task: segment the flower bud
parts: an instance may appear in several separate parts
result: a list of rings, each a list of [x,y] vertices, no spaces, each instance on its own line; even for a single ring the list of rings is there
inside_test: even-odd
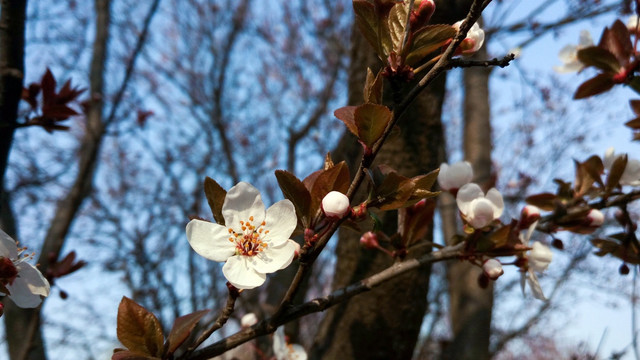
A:
[[[490,279],[496,281],[502,274],[503,276],[504,272],[501,264],[499,260],[493,259],[487,259],[483,264],[482,268],[483,270],[485,275]]]
[[[377,236],[374,232],[369,231],[362,235],[360,239],[360,245],[365,248],[368,249],[374,249],[379,247],[379,244]]]
[[[244,328],[250,327],[254,325],[258,322],[258,320],[257,316],[253,313],[246,313],[241,319],[241,326]]]
[[[564,245],[562,241],[563,240],[558,239],[554,239],[552,242],[552,246],[557,249],[562,250],[564,249]]]
[[[326,216],[335,219],[339,219],[343,217],[349,210],[349,198],[345,195],[339,192],[335,191],[331,191],[323,198],[322,203],[322,209]]]
[[[301,248],[300,245],[296,241],[294,245],[295,246],[294,255],[294,259],[297,259],[299,257]]]
[[[4,310],[4,304],[2,303],[0,303],[0,317],[3,316]]]
[[[527,229],[532,224],[540,219],[540,210],[538,207],[531,205],[526,205],[521,212],[521,216],[519,225],[521,229]]]
[[[471,164],[465,161],[460,161],[449,166],[448,164],[444,163],[441,164],[437,179],[440,186],[443,190],[448,191],[454,194],[464,185],[470,183],[473,177],[473,172]]]
[[[462,50],[462,54],[469,55],[474,53],[478,51],[483,45],[485,36],[484,31],[475,22],[468,32],[466,37],[460,45],[460,49]],[[459,21],[451,26],[457,31],[458,31],[463,21]]]
[[[600,210],[596,209],[591,209],[587,215],[587,218],[588,226],[593,227],[597,227],[601,226],[604,222],[604,215]]]
[[[413,11],[410,17],[411,27],[412,30],[418,29],[428,24],[435,10],[435,2],[432,0],[423,0],[419,2],[418,9]],[[417,2],[413,4],[417,4]]]
[[[11,259],[7,257],[0,257],[0,283],[4,285],[12,284],[15,279],[18,275],[18,271],[16,267]]]
[[[550,248],[537,241],[532,244],[532,249],[529,253],[529,265],[534,271],[538,272],[542,272],[546,270],[553,258],[553,254]]]
[[[629,266],[623,263],[620,267],[619,269],[619,273],[622,275],[628,275],[630,271]]]

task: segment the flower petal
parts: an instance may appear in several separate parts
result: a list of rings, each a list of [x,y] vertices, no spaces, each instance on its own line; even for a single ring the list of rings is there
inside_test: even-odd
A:
[[[11,259],[15,259],[18,257],[17,248],[17,243],[7,234],[4,231],[0,230],[0,256],[7,257]]]
[[[11,285],[7,285],[7,289],[11,292],[10,298],[20,307],[25,308],[36,308],[42,301],[41,296],[48,296],[50,291],[50,286],[48,282],[39,271],[31,264],[23,262],[17,265],[19,275]]]
[[[269,246],[263,251],[257,255],[247,259],[249,266],[259,273],[271,273],[281,269],[283,269],[290,265],[295,254],[296,249],[295,242],[291,240],[287,240],[284,244],[277,246]]]
[[[249,266],[246,256],[231,256],[226,262],[222,269],[225,278],[234,286],[239,289],[252,289],[261,285],[265,282],[266,276],[265,274],[256,272],[253,268]]]
[[[577,59],[577,46],[573,45],[567,45],[561,49],[558,55],[559,59],[565,64],[574,63]]]
[[[603,160],[603,164],[606,170],[610,170],[612,165],[616,158],[615,154],[615,150],[614,147],[609,147],[605,152],[605,154]]]
[[[494,219],[495,219],[499,218],[502,214],[504,209],[504,205],[503,198],[501,194],[497,189],[493,188],[491,188],[488,192],[486,196],[486,200],[487,199],[493,204],[494,208]]]
[[[628,159],[625,169],[620,179],[620,184],[627,185],[636,186],[640,184],[640,161],[633,159]]]
[[[269,207],[266,212],[265,227],[269,232],[269,234],[265,235],[265,240],[269,241],[271,244],[277,246],[287,241],[297,226],[297,219],[294,206],[291,201],[285,199],[278,202]]]
[[[234,255],[236,250],[236,246],[234,242],[230,242],[228,230],[225,226],[195,219],[187,223],[186,232],[188,240],[192,248],[200,255],[210,260],[221,262],[225,261],[230,257]]]
[[[482,198],[474,200],[471,204],[469,212],[467,215],[467,220],[475,229],[479,229],[483,228],[491,223],[494,219],[494,206],[489,200]]]
[[[480,186],[474,183],[468,183],[460,188],[457,194],[456,199],[457,204],[462,214],[466,216],[470,210],[470,205],[472,201],[478,198],[484,197],[484,194]]]
[[[544,295],[540,285],[537,277],[533,272],[531,269],[527,271],[526,275],[526,279],[532,291],[533,296],[537,299],[542,300],[547,300],[547,299]]]
[[[254,224],[259,224],[265,219],[265,207],[258,190],[250,184],[245,182],[241,182],[234,186],[227,192],[223,206],[222,211],[226,226],[239,232],[241,228],[240,221],[248,221],[251,216]]]

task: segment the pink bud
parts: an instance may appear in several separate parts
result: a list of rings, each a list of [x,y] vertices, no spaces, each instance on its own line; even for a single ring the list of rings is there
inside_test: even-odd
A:
[[[7,257],[0,257],[0,281],[3,285],[12,284],[18,275],[18,271],[16,267],[11,259]]]
[[[322,203],[322,209],[326,216],[335,219],[339,219],[343,217],[349,210],[349,198],[345,195],[339,192],[335,191],[331,191],[323,198]]]
[[[361,246],[367,249],[374,249],[379,247],[379,244],[377,236],[374,232],[368,231],[370,232],[367,232],[361,236],[360,241]]]
[[[484,273],[489,279],[493,280],[497,280],[500,276],[504,274],[504,272],[501,264],[499,260],[493,259],[487,259],[483,264],[482,268],[484,272]]]
[[[604,222],[604,215],[600,210],[596,209],[591,209],[588,214],[587,217],[588,226],[593,227],[597,227],[601,226]]]
[[[296,241],[294,244],[295,248],[294,253],[294,259],[297,259],[299,257],[300,253],[300,248],[301,250],[300,243],[299,245]]]
[[[519,225],[521,229],[529,228],[532,224],[540,219],[540,210],[538,207],[531,205],[527,205],[522,209],[520,221]]]
[[[244,328],[250,327],[254,325],[258,322],[258,320],[257,316],[253,313],[246,313],[241,319],[241,326]]]

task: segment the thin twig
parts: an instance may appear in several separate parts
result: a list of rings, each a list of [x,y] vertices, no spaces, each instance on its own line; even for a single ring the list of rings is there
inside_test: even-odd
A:
[[[472,60],[456,59],[452,59],[449,64],[448,69],[457,68],[482,67],[498,66],[503,68],[509,65],[511,61],[515,60],[515,55],[511,53],[500,59],[495,58],[490,60]]]

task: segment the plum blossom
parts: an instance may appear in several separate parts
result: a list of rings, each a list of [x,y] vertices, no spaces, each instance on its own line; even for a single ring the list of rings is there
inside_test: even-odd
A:
[[[465,161],[461,161],[450,165],[443,163],[441,164],[437,179],[440,187],[444,190],[454,193],[464,185],[470,183],[473,177],[473,170],[471,164]]]
[[[536,241],[532,245],[528,245],[532,235],[537,225],[538,221],[535,221],[528,229],[525,235],[520,234],[520,240],[524,246],[529,246],[532,248],[527,257],[527,263],[528,265],[521,269],[521,289],[524,296],[525,290],[525,282],[528,283],[534,297],[540,300],[547,300],[544,294],[534,271],[539,272],[544,272],[552,260],[553,255],[551,250],[545,245]]]
[[[50,291],[50,284],[37,268],[26,261],[33,257],[33,255],[21,255],[27,248],[18,248],[16,242],[7,234],[0,229],[0,295],[8,295],[17,306],[24,308],[36,308],[42,301],[42,297],[48,296]]]
[[[241,325],[243,328],[250,327],[254,325],[258,322],[258,319],[255,313],[246,313],[241,319]]]
[[[458,207],[464,218],[473,228],[478,229],[484,228],[500,217],[504,209],[504,204],[502,196],[499,191],[494,188],[490,189],[485,196],[480,186],[474,183],[469,183],[461,187],[457,194],[456,200]]]
[[[222,208],[225,226],[195,219],[190,221],[186,228],[187,238],[192,248],[200,255],[210,260],[221,262],[225,262],[222,271],[227,280],[238,289],[252,289],[265,283],[266,274],[285,268],[292,262],[296,249],[295,242],[289,239],[297,224],[297,220],[293,204],[288,200],[279,201],[266,210],[258,190],[247,182],[240,182],[229,190],[225,198]]]
[[[578,50],[594,45],[593,40],[590,34],[587,30],[582,30],[580,33],[579,41],[578,45],[567,45],[561,49],[558,55],[563,64],[562,66],[556,66],[552,69],[559,73],[566,73],[579,71],[583,69],[584,65],[578,58]]]
[[[462,50],[462,54],[467,55],[473,54],[479,50],[482,46],[484,42],[485,36],[484,32],[476,22],[473,25],[467,33],[466,37],[460,45],[460,49]],[[451,26],[458,32],[460,27],[463,21],[459,21]]]
[[[284,331],[284,327],[279,327],[276,331],[273,336],[273,350],[277,360],[307,360],[307,353],[301,345],[297,344],[287,344]]]
[[[331,191],[323,198],[322,203],[322,209],[327,217],[332,218],[341,218],[348,212],[350,203],[349,198],[344,194],[340,192],[336,191]]]
[[[499,260],[493,259],[488,259],[483,263],[482,268],[484,273],[489,279],[493,280],[497,280],[500,276],[504,274],[504,269],[503,271],[502,265]]]
[[[620,185],[640,186],[640,161],[635,159],[628,158],[626,166],[620,180]],[[612,166],[616,159],[624,155],[620,154],[616,155],[614,147],[611,147],[606,150],[605,155],[603,161],[604,166],[606,170],[610,171]]]

